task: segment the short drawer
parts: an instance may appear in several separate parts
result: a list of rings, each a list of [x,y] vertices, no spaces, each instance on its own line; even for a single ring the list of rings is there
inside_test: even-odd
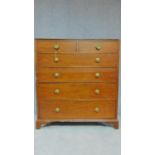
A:
[[[43,119],[63,119],[61,120],[68,119],[108,119],[112,118],[111,119],[116,117],[116,101],[97,100],[98,101],[69,101],[71,100],[65,101],[56,100],[53,100],[49,101],[39,101],[40,107],[40,118]]]
[[[67,69],[61,68],[38,68],[37,73],[37,81],[40,82],[109,82],[116,83],[117,81],[117,69],[113,68],[73,68],[65,68]]]
[[[68,53],[72,52],[71,53],[76,51],[77,49],[77,41],[75,40],[36,40],[36,49],[38,53]]]
[[[38,66],[47,67],[116,67],[118,64],[118,55],[116,54],[90,54],[82,53],[80,54],[38,54],[37,57],[37,62]]]
[[[82,40],[80,41],[79,42],[79,52],[83,52],[96,53],[96,52],[103,53],[117,53],[119,50],[119,41],[117,40]]]
[[[112,99],[116,99],[117,93],[117,89],[116,84],[110,83],[62,83],[55,83],[51,84],[38,84],[37,87],[37,96],[39,100],[42,99],[80,99],[106,99],[110,100]]]

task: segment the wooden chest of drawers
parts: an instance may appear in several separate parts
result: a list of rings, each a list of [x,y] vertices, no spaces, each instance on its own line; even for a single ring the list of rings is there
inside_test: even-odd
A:
[[[119,40],[80,40],[42,39],[35,39],[35,59],[36,79],[37,101],[37,113],[36,128],[40,128],[42,124],[45,124],[51,122],[96,122],[101,122],[113,125],[114,128],[118,128],[117,110],[118,94],[118,80],[119,58]]]

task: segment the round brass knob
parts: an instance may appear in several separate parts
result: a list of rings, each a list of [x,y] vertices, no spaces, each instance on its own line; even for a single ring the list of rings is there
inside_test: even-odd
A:
[[[59,58],[57,57],[55,57],[54,60],[55,63],[59,62]]]
[[[57,43],[55,46],[54,44],[54,49],[58,50],[60,47]]]
[[[100,109],[101,108],[97,107],[93,110],[98,113],[100,110]]]
[[[59,113],[60,112],[60,108],[58,107],[56,107],[55,110],[56,113]]]
[[[101,46],[100,45],[96,45],[96,50],[101,50]]]
[[[60,73],[54,73],[54,77],[57,78],[60,76]]]
[[[54,92],[56,94],[60,94],[60,90],[59,89],[55,89]]]
[[[100,73],[96,73],[95,76],[97,78],[99,78],[101,76]]]
[[[95,92],[97,95],[100,94],[100,90],[98,89],[96,89]]]
[[[99,63],[101,59],[98,57],[96,59],[96,63]]]

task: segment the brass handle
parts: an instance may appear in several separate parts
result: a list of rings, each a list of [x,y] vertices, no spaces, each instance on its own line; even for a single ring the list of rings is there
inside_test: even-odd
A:
[[[54,92],[56,94],[60,94],[60,90],[59,89],[55,89]]]
[[[55,110],[56,113],[60,112],[60,108],[58,107],[56,107]]]
[[[54,77],[57,78],[60,76],[60,73],[54,73]]]
[[[54,47],[54,49],[58,50],[60,47],[58,44],[55,44]]]
[[[99,45],[94,46],[96,47],[96,50],[101,50],[102,47]]]
[[[99,78],[101,76],[100,73],[96,73],[95,76],[97,78]]]
[[[100,90],[98,89],[96,89],[95,92],[97,95],[100,94]]]
[[[59,62],[59,58],[57,57],[55,57],[54,60],[55,63]]]
[[[99,63],[101,59],[98,57],[96,59],[96,63]]]
[[[97,107],[93,110],[98,113],[100,110],[100,109],[101,108]]]

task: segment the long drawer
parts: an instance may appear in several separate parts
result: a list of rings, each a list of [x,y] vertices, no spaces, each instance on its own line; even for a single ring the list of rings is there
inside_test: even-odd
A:
[[[116,101],[109,101],[105,100],[93,101],[62,101],[58,100],[46,101],[41,101],[41,100],[39,101],[40,107],[40,118],[43,119],[65,119],[98,119],[115,118],[116,114]]]
[[[116,54],[91,54],[82,53],[78,54],[38,54],[37,57],[37,62],[39,68],[39,66],[44,67],[116,67],[118,64],[118,55]]]
[[[112,99],[116,99],[117,93],[117,89],[116,84],[110,83],[54,83],[52,84],[38,84],[37,87],[37,92],[38,98],[39,100],[46,99],[106,99],[110,100]]]
[[[73,68],[66,68],[64,71],[64,68],[38,68],[37,73],[37,81],[40,82],[109,82],[116,83],[117,81],[117,69],[113,68]]]

